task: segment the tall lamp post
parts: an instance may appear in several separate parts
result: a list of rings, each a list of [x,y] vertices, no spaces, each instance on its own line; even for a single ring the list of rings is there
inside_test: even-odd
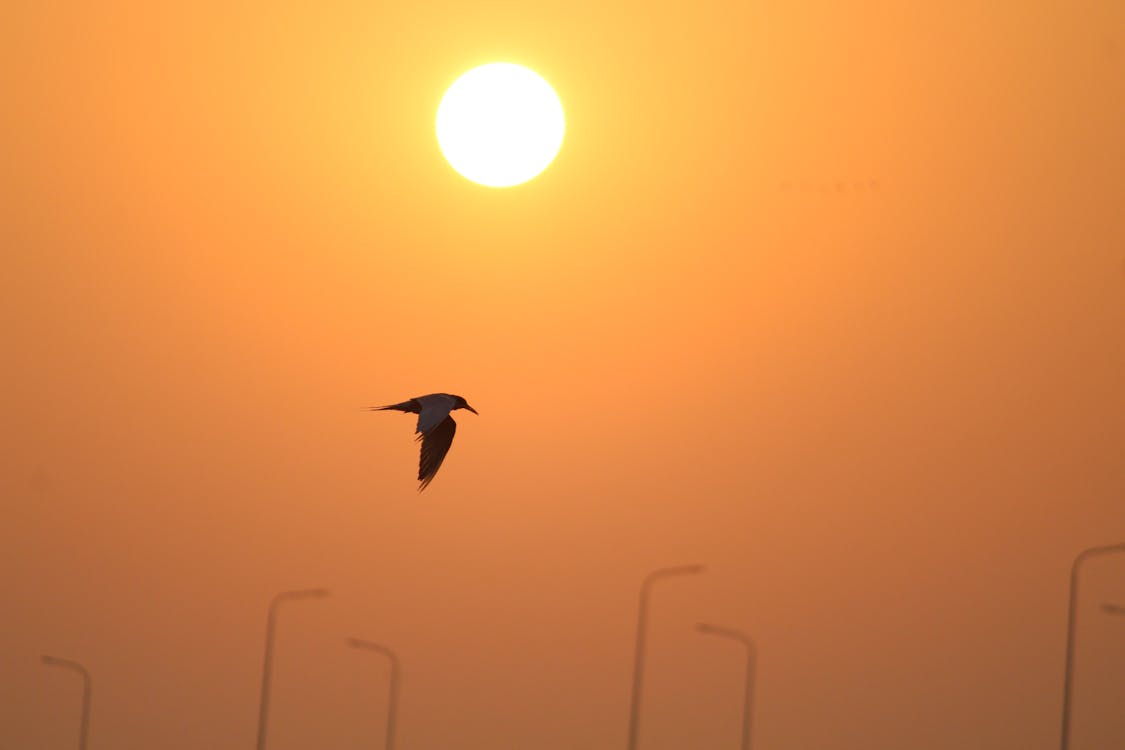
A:
[[[257,740],[256,746],[258,750],[264,750],[266,739],[267,721],[272,670],[272,659],[276,622],[279,606],[285,601],[297,599],[323,598],[329,596],[330,592],[325,589],[307,589],[282,592],[273,597],[269,606],[267,625],[265,652],[263,669]]]
[[[386,723],[386,735],[385,746],[386,750],[394,750],[395,731],[398,696],[398,689],[400,677],[400,667],[398,657],[388,648],[377,643],[350,637],[347,641],[348,645],[354,648],[377,652],[387,657],[390,663],[390,683],[388,701],[388,713]]]
[[[1068,615],[1067,638],[1061,732],[1061,750],[1069,750],[1071,701],[1073,680],[1077,609],[1079,586],[1079,575],[1082,564],[1091,557],[1125,552],[1125,543],[1091,547],[1081,551],[1075,558],[1071,567]]]
[[[746,650],[746,662],[742,730],[742,750],[749,750],[751,743],[751,722],[756,654],[756,649],[753,640],[743,632],[705,623],[699,623],[696,628],[700,633],[718,636],[734,640],[742,644]]]
[[[639,713],[643,678],[648,610],[648,601],[652,585],[658,580],[672,577],[701,574],[706,568],[701,565],[689,565],[658,569],[648,574],[641,584],[635,650],[634,670],[628,741],[628,750],[636,750],[639,730]]]
[[[75,661],[44,655],[40,658],[45,665],[62,667],[79,673],[83,679],[83,698],[79,742],[79,750],[86,750],[92,693],[92,681],[88,669]]]

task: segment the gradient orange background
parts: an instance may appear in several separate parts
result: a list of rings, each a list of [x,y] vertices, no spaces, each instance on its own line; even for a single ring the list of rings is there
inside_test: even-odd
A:
[[[710,572],[655,589],[641,741],[644,750],[737,747],[742,670],[736,646],[692,632],[699,619],[749,631],[760,646],[755,748],[1055,748],[1058,739],[1069,562],[1082,546],[1125,541],[1125,8],[1118,0],[1069,3],[505,3],[279,4],[23,3],[7,10],[2,50],[3,470],[0,475],[0,749],[73,747],[81,693],[78,678],[37,662],[41,652],[80,660],[95,676],[90,748],[244,748],[254,745],[266,604],[279,589],[330,586],[332,599],[287,605],[279,623],[270,748],[380,747],[386,665],[343,646],[351,635],[391,644],[403,659],[400,748],[617,748],[625,746],[638,583],[652,567],[703,561]],[[473,186],[447,167],[432,135],[440,95],[464,69],[495,59],[527,64],[553,83],[567,110],[568,135],[556,163],[533,183],[503,192]],[[1102,601],[1125,603],[1125,560],[1105,558],[1086,571],[1072,748],[1125,747],[1125,620],[1099,614]],[[412,417],[360,411],[436,390],[464,394],[482,416],[458,412],[458,439],[435,484],[417,496]]]

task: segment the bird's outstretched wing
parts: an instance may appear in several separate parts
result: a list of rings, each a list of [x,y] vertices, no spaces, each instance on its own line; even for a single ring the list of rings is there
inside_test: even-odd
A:
[[[419,491],[424,490],[435,476],[450,448],[456,431],[456,424],[452,417],[447,416],[427,433],[420,434],[418,438],[422,443],[421,448],[418,479],[420,482]]]

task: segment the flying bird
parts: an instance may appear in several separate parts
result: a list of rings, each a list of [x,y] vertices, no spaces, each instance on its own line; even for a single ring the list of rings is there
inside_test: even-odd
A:
[[[450,394],[436,393],[417,397],[400,403],[385,406],[369,407],[370,411],[395,410],[419,415],[416,428],[417,440],[422,442],[421,448],[418,478],[420,482],[419,491],[424,490],[435,476],[451,446],[456,430],[456,423],[450,415],[453,410],[466,409],[478,415],[462,396]]]

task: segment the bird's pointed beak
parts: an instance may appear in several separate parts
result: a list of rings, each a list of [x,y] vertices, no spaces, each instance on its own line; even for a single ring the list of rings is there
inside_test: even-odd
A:
[[[479,416],[479,413],[472,407],[467,404],[466,404],[465,408],[475,414]]]

